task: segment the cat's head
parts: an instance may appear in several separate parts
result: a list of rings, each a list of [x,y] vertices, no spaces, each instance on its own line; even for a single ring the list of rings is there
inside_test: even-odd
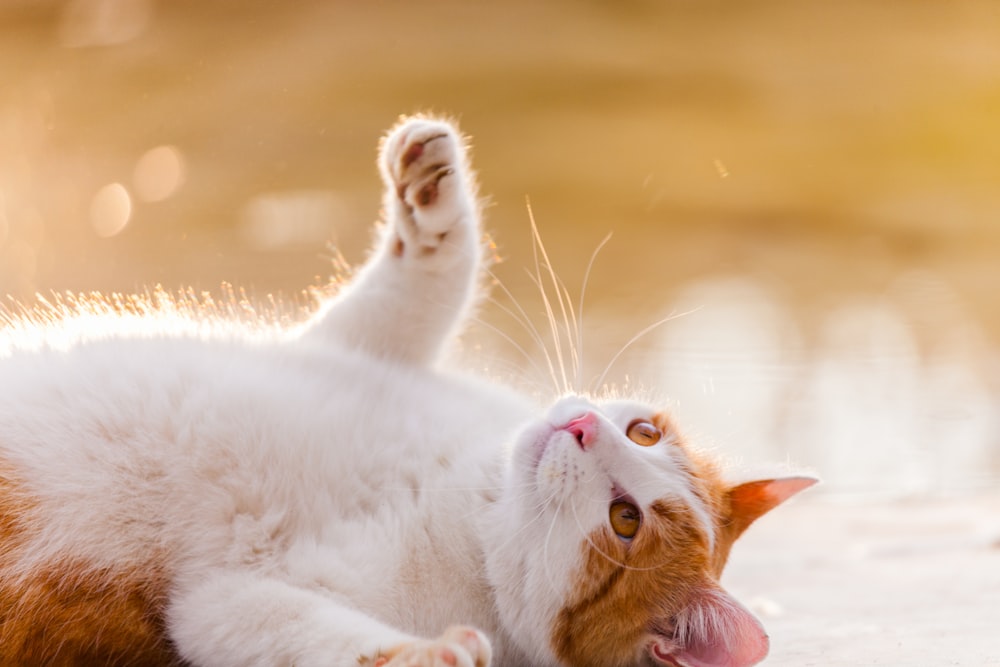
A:
[[[795,493],[815,483],[813,478],[793,477],[731,485],[724,482],[714,464],[688,448],[665,415],[641,404],[619,401],[597,404],[572,396],[557,403],[543,420],[524,431],[515,445],[509,481],[493,515],[487,558],[505,629],[535,663],[583,667],[631,667],[641,665],[679,665],[685,667],[742,667],[758,663],[768,652],[768,638],[757,619],[719,586],[718,580],[733,542],[754,520]]]

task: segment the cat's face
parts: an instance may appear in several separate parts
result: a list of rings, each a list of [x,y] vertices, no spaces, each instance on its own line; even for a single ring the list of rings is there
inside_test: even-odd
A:
[[[543,420],[526,430],[515,445],[512,473],[503,500],[499,530],[507,536],[489,556],[491,575],[498,590],[504,622],[523,648],[536,647],[533,659],[540,663],[610,667],[661,664],[695,667],[734,667],[755,664],[766,655],[769,641],[758,621],[716,583],[734,540],[754,519],[815,480],[804,478],[767,480],[731,487],[725,484],[712,464],[691,452],[666,416],[638,403],[620,401],[597,404],[573,396],[557,403]]]

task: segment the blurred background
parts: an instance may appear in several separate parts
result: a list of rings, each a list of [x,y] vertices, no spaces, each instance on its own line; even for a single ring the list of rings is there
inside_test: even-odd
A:
[[[305,304],[304,288],[325,283],[337,252],[353,264],[363,259],[378,208],[380,185],[374,163],[376,139],[402,113],[429,110],[451,114],[471,134],[502,284],[465,340],[469,350],[488,349],[493,373],[523,375],[550,387],[538,341],[512,313],[521,308],[548,341],[545,311],[538,296],[528,199],[551,262],[577,309],[588,264],[609,232],[589,275],[582,314],[583,362],[579,385],[626,384],[665,397],[695,440],[752,464],[783,460],[812,467],[825,479],[825,494],[865,497],[966,494],[1000,482],[1000,4],[991,0],[843,2],[677,0],[452,2],[249,0],[4,0],[0,7],[0,293],[29,304],[53,292],[132,292],[158,285],[224,294],[223,282],[243,287],[252,301],[273,297]]]

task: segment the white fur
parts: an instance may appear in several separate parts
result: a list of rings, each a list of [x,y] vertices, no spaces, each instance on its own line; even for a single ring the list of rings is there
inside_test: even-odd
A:
[[[10,326],[0,362],[0,454],[38,502],[30,545],[19,566],[23,574],[68,554],[96,565],[163,562],[172,579],[168,616],[169,633],[181,654],[195,665],[348,667],[398,644],[437,637],[457,623],[478,628],[493,642],[495,665],[556,665],[548,635],[581,561],[583,536],[606,522],[613,484],[626,488],[641,504],[672,493],[697,509],[711,537],[710,517],[667,457],[630,444],[622,433],[630,420],[653,412],[634,403],[595,405],[573,396],[547,410],[497,384],[436,370],[434,362],[474,302],[481,252],[478,207],[461,140],[449,124],[414,118],[395,129],[382,148],[387,218],[378,246],[355,280],[301,329],[285,332],[229,324],[199,325],[174,314],[127,317],[105,313],[68,315],[58,322]],[[592,451],[584,452],[560,426],[588,409],[600,413],[601,437]],[[473,648],[442,639],[468,665],[489,652],[485,637],[469,635]],[[420,172],[431,163],[447,164],[434,202],[423,207],[415,197],[437,175]],[[410,146],[430,138],[420,159],[407,166],[400,161]],[[438,644],[429,643],[424,653],[406,664],[432,664]]]

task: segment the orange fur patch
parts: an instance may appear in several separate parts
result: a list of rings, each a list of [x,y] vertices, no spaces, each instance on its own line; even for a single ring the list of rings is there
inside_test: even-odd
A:
[[[654,627],[669,634],[670,628],[660,627],[684,607],[709,566],[710,556],[704,537],[687,507],[658,500],[644,516],[640,532],[630,544],[623,543],[607,526],[595,531],[585,545],[585,563],[576,580],[575,595],[558,614],[552,635],[552,645],[559,659],[576,667],[624,667],[636,664],[644,648],[644,639]]]
[[[742,531],[728,529],[732,525],[731,514],[732,510],[728,486],[724,479],[717,463],[713,458],[690,447],[685,439],[677,431],[668,415],[660,413],[653,417],[653,422],[662,432],[671,434],[676,445],[682,449],[688,464],[687,471],[690,477],[692,489],[704,503],[709,513],[718,524],[715,533],[716,538],[709,569],[716,580],[720,577],[728,558],[733,543]]]
[[[167,639],[164,622],[166,578],[155,566],[126,569],[96,568],[67,555],[63,559],[23,572],[20,566],[28,548],[27,534],[30,530],[36,504],[25,494],[12,471],[0,463],[0,664],[7,666],[145,665],[174,666],[183,664]]]

